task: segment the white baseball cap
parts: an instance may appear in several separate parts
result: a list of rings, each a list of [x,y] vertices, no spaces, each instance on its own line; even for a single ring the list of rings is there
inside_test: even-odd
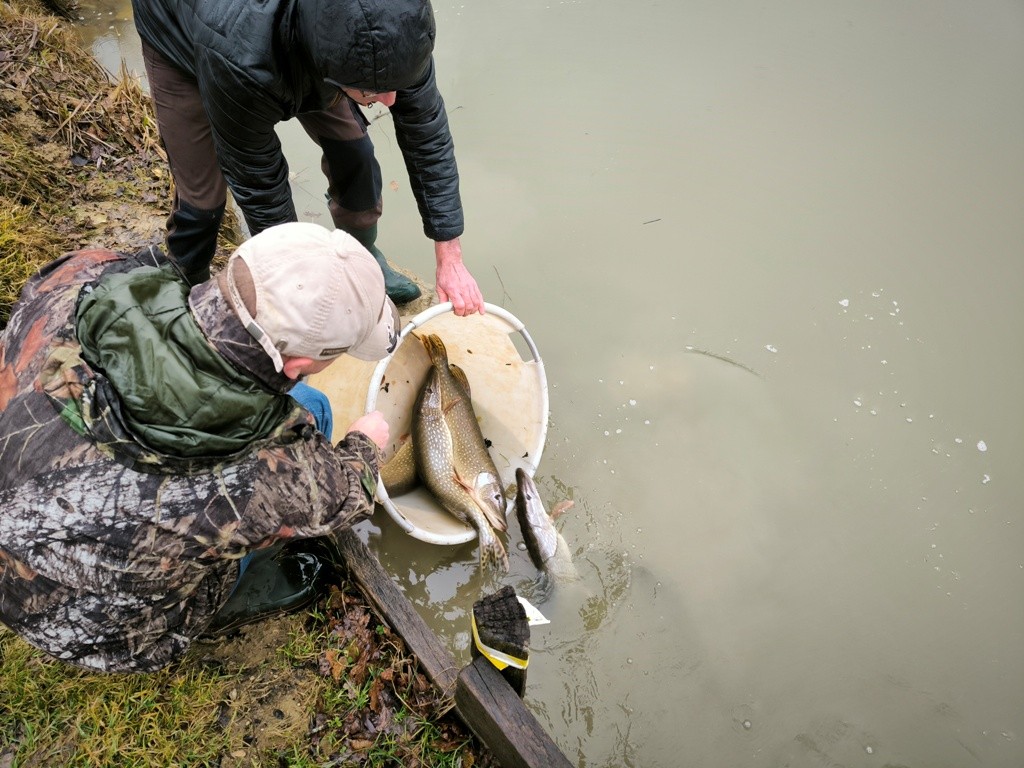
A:
[[[353,236],[341,230],[329,230],[314,223],[292,222],[268,228],[242,244],[231,256],[225,271],[227,288],[241,322],[272,359],[278,372],[283,369],[283,355],[329,361],[344,353],[366,361],[376,361],[389,355],[397,345],[400,323],[397,308],[387,296],[382,271],[372,256]],[[233,267],[238,258],[248,267],[255,293],[255,312],[251,315],[240,295]]]

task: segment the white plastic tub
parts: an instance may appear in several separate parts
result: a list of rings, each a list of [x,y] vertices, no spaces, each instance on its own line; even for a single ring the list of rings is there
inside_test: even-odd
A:
[[[392,441],[381,457],[387,461],[410,432],[412,408],[431,364],[425,350],[414,335],[437,334],[444,341],[450,361],[462,367],[469,381],[473,406],[492,457],[507,492],[507,514],[514,498],[515,470],[522,466],[532,477],[540,461],[546,438],[549,406],[547,384],[542,359],[523,323],[503,308],[486,303],[486,315],[455,316],[450,303],[436,305],[403,322],[399,345],[391,355],[375,365],[344,356],[326,370],[310,379],[310,384],[324,391],[332,403],[336,431],[342,429],[362,414],[379,408],[390,424]],[[475,539],[476,531],[444,510],[423,486],[392,499],[382,483],[378,483],[378,501],[401,528],[419,540],[450,546]]]

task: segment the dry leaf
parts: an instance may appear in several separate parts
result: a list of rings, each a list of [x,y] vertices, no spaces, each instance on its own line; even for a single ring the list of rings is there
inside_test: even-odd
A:
[[[380,712],[380,694],[384,685],[379,677],[375,678],[370,687],[369,694],[369,705],[370,709],[376,712]]]
[[[347,664],[338,658],[338,653],[336,649],[328,649],[323,656],[329,667],[330,673],[335,683],[339,682]]]
[[[415,682],[416,688],[418,692],[423,693],[429,690],[429,685],[425,677],[421,674],[417,674],[415,678]]]
[[[368,670],[369,658],[364,654],[349,671],[349,677],[355,686],[362,686],[368,675]]]

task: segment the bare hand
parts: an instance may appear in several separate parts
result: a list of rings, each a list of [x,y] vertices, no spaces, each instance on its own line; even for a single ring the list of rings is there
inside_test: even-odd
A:
[[[464,316],[478,312],[482,314],[485,312],[483,296],[475,280],[463,263],[460,240],[456,238],[449,241],[435,241],[436,271],[436,286],[439,302],[452,302],[454,314]]]
[[[379,450],[383,450],[388,444],[390,436],[389,425],[379,410],[375,410],[355,420],[349,427],[347,432],[361,432],[368,437],[377,445]]]

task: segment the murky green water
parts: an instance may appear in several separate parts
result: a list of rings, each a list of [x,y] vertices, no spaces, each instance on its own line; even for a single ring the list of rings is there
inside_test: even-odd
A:
[[[539,605],[553,623],[534,629],[527,703],[579,766],[1019,766],[1024,764],[1024,345],[1024,5],[1015,1],[870,3],[542,2],[437,4],[439,76],[456,138],[468,224],[463,251],[488,298],[524,320],[544,357],[551,388],[551,424],[538,479],[549,506],[569,495],[576,505],[561,521],[585,579]],[[462,655],[469,644],[467,611],[480,592],[473,545],[442,549],[412,540],[382,517],[366,529],[370,542],[436,630]],[[398,263],[432,276],[433,250],[423,237],[386,113],[372,128],[386,178],[382,247]],[[298,127],[283,126],[301,216],[328,224],[318,158]],[[85,12],[103,57],[135,56],[128,8]],[[534,573],[524,554],[514,550],[510,582],[529,595]]]

